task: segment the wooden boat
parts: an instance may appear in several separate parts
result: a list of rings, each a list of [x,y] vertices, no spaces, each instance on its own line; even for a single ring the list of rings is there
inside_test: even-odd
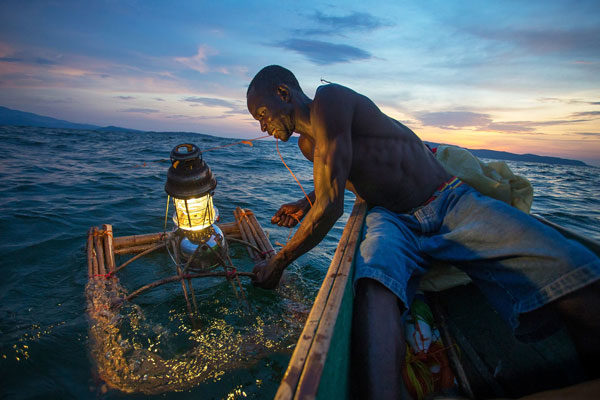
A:
[[[518,397],[544,390],[577,384],[585,379],[569,338],[564,330],[541,342],[529,345],[518,342],[514,339],[510,329],[491,308],[473,283],[429,295],[436,321],[449,352],[450,360],[463,396],[471,398]],[[350,374],[350,339],[353,302],[352,279],[354,259],[366,213],[366,204],[358,198],[346,225],[336,251],[296,346],[293,354],[275,397],[277,400],[294,399],[342,399],[351,397]],[[539,216],[534,217],[555,228],[565,236],[580,242],[596,253],[600,255],[600,243],[554,224]]]

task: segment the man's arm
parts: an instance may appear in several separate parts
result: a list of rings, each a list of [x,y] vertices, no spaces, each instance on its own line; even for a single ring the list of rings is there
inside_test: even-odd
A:
[[[351,127],[353,112],[353,107],[349,102],[348,93],[336,94],[339,89],[333,88],[325,93],[319,93],[319,98],[315,98],[311,115],[311,119],[315,141],[313,174],[315,189],[315,202],[296,233],[287,245],[278,252],[269,262],[264,271],[254,271],[259,275],[257,284],[266,287],[274,287],[278,282],[282,272],[291,262],[311,249],[320,242],[343,213],[344,190],[351,166],[352,156]]]
[[[305,196],[294,202],[283,204],[271,219],[271,223],[274,224],[285,227],[294,227],[299,221],[303,219],[310,209],[311,205],[315,203],[315,192],[313,191],[307,195],[310,200],[310,203]]]

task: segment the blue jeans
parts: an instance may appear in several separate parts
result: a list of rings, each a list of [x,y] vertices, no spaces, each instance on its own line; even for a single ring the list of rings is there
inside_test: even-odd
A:
[[[529,323],[520,325],[519,316],[539,308],[558,298],[592,283],[600,278],[600,259],[579,243],[565,238],[555,230],[511,206],[481,194],[465,183],[453,189],[442,191],[432,202],[408,214],[398,214],[381,207],[373,207],[367,214],[362,243],[356,258],[354,284],[361,278],[371,278],[381,283],[394,293],[406,306],[410,305],[420,279],[434,260],[451,263],[466,272],[481,290],[491,304],[512,327],[516,335],[526,340],[541,336],[549,325],[544,322],[532,327]]]

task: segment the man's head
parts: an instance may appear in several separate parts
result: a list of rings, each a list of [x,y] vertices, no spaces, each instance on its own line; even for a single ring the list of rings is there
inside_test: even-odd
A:
[[[294,131],[295,127],[294,114],[294,104],[292,100],[295,96],[304,95],[297,80],[292,72],[280,66],[272,65],[264,68],[258,72],[249,85],[247,93],[247,104],[249,112],[259,121],[262,130],[286,142]]]

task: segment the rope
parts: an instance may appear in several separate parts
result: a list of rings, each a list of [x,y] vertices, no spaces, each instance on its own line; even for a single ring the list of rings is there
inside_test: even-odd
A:
[[[297,177],[296,176],[288,166],[285,162],[280,152],[278,145],[278,139],[276,139],[276,148],[282,162],[296,181],[300,187],[311,207],[311,209],[313,205],[309,197],[306,193]]]
[[[91,276],[93,277],[102,277],[108,279],[114,276],[114,272],[109,272],[111,273],[103,274],[95,274]]]
[[[227,271],[226,272],[226,279],[229,280],[230,280],[237,276],[237,270],[234,266],[231,270]]]
[[[201,149],[201,153],[205,153],[206,152],[215,150],[240,144],[246,144],[252,146],[253,146],[252,141],[258,140],[269,137],[271,135],[266,135],[264,136],[263,136],[251,139],[243,140],[236,142],[220,146],[218,146],[202,150]]]

